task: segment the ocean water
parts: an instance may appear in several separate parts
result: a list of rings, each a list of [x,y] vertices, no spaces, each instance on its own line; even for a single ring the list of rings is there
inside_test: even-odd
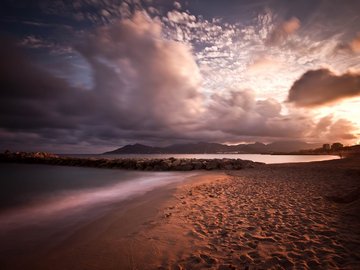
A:
[[[99,213],[103,213],[116,203],[139,196],[147,192],[168,184],[184,181],[187,177],[201,173],[196,171],[190,172],[152,172],[130,171],[77,167],[24,164],[8,164],[0,163],[0,235],[8,230],[30,226],[40,226],[52,222],[65,221],[69,224],[93,218]],[[203,154],[198,155],[100,155],[95,156],[110,158],[128,157],[163,158],[167,157],[186,158],[238,158],[268,163],[301,162],[315,161],[339,158],[335,156],[306,155],[302,156],[283,155],[229,154],[219,154],[213,155]],[[80,155],[85,158],[93,155]]]
[[[131,200],[153,190],[182,181],[198,173],[191,172],[187,173],[173,172],[143,172],[77,167],[24,164],[10,164],[0,163],[0,260],[0,269],[27,269],[26,266],[17,268],[13,266],[23,262],[22,258],[31,258],[58,246],[71,237],[78,231],[109,213],[125,213],[134,204]]]
[[[80,219],[85,219],[94,215],[97,211],[102,212],[116,203],[139,196],[149,191],[172,183],[184,181],[188,177],[196,173],[164,172],[144,172],[76,167],[42,165],[24,164],[8,164],[0,163],[1,178],[0,183],[0,233],[10,229],[36,225],[68,219],[73,223]]]
[[[339,159],[339,156],[331,155],[280,155],[258,154],[125,154],[123,155],[66,155],[64,156],[85,157],[110,158],[168,158],[172,157],[177,158],[184,158],[207,159],[223,159],[221,158],[236,159],[251,160],[257,162],[262,162],[268,164],[286,163],[299,162],[307,162],[329,160],[335,159]]]
[[[175,183],[184,181],[189,177],[203,173],[198,171],[188,172],[151,172],[127,171],[111,169],[27,164],[12,164],[0,163],[0,244],[0,263],[7,262],[14,263],[22,256],[26,256],[40,249],[58,245],[79,229],[113,210],[125,212],[128,206],[127,200],[141,196],[147,192]],[[332,156],[279,156],[257,155],[145,155],[149,158],[159,157],[224,158],[241,158],[270,163],[293,162],[320,160],[336,158]],[[131,157],[140,157],[133,154]]]

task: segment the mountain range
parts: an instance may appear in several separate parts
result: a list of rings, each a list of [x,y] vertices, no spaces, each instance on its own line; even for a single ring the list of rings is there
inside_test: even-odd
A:
[[[231,153],[256,154],[293,152],[303,150],[314,149],[322,146],[319,144],[311,144],[300,141],[280,141],[267,144],[258,142],[250,144],[227,145],[225,144],[203,142],[183,144],[175,144],[163,147],[156,147],[138,144],[127,145],[112,151],[106,152],[103,154],[214,154]]]

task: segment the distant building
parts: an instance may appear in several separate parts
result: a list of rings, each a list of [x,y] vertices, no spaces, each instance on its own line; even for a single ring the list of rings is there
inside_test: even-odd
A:
[[[330,144],[323,144],[322,149],[326,151],[332,150],[331,149],[331,148]]]

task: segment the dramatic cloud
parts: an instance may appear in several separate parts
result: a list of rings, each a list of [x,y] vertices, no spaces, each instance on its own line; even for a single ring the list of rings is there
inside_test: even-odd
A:
[[[51,53],[56,54],[67,54],[72,52],[72,48],[69,46],[57,44],[56,43],[45,40],[44,40],[33,35],[29,35],[31,36],[26,36],[20,43],[19,41],[19,45],[27,48],[36,49],[46,49],[50,51]]]
[[[349,121],[344,119],[334,120],[332,115],[330,115],[325,117],[321,118],[313,130],[311,136],[315,137],[320,137],[330,142],[338,140],[343,141],[353,140],[357,138],[355,137],[356,130],[353,124]]]
[[[91,65],[95,82],[95,92],[102,92],[102,98],[106,100],[123,115],[131,115],[135,124],[142,120],[144,125],[151,126],[184,124],[193,121],[202,110],[202,97],[199,90],[201,83],[201,76],[198,68],[193,58],[191,50],[187,45],[161,38],[162,31],[160,22],[152,20],[143,13],[137,11],[132,19],[123,20],[108,27],[101,27],[96,33],[83,43],[78,46],[79,51]]]
[[[280,63],[274,59],[267,57],[261,57],[256,59],[248,66],[248,70],[247,70],[250,75],[263,76],[264,74],[271,73],[272,76],[274,71],[275,72],[281,68],[281,63]]]
[[[299,29],[301,24],[299,19],[295,17],[292,17],[292,18],[284,22],[279,25],[271,32],[268,40],[268,44],[270,44],[274,45],[282,42],[290,35],[294,33]]]
[[[99,138],[110,138],[117,141],[122,138],[134,136],[140,137],[171,137],[174,130],[181,131],[184,127],[192,124],[202,112],[202,96],[198,91],[201,84],[201,77],[189,46],[161,38],[161,23],[152,20],[142,13],[136,13],[132,19],[123,20],[111,26],[99,29],[85,41],[76,47],[89,63],[93,72],[94,88],[89,90],[71,87],[65,80],[57,78],[31,64],[27,58],[9,42],[1,42],[2,61],[0,65],[1,87],[1,127],[19,132],[36,132],[45,137],[59,137],[64,141],[72,138],[62,135],[66,130],[69,135],[89,140],[93,136]]]
[[[347,43],[341,43],[335,48],[335,52],[340,51],[344,51],[346,52],[355,54],[360,53],[360,33],[357,33],[356,37],[349,42]]]
[[[358,33],[356,37],[350,42],[350,48],[351,48],[353,52],[358,53],[360,53],[360,33]]]
[[[29,129],[27,128],[60,127],[67,127],[73,124],[62,120],[62,117],[52,110],[57,106],[57,100],[61,101],[70,98],[76,98],[70,86],[64,81],[55,77],[31,64],[29,60],[8,40],[3,39],[0,44],[1,52],[0,72],[1,98],[1,112],[0,119],[1,127]]]
[[[231,90],[221,95],[215,93],[212,97],[212,101],[209,106],[208,113],[207,129],[216,129],[231,134],[239,136],[274,137],[285,137],[298,138],[306,136],[304,126],[312,128],[313,122],[308,118],[301,119],[294,115],[281,116],[281,104],[274,99],[257,100],[254,91],[248,90],[238,91],[240,90]]]
[[[348,107],[339,103],[335,107],[319,106],[358,94],[359,74],[346,72],[360,70],[358,29],[354,27],[360,23],[356,7],[358,2],[353,1],[354,9],[348,9],[345,5],[324,3],[318,7],[309,0],[291,3],[285,7],[270,1],[265,9],[262,1],[247,4],[242,1],[227,4],[214,2],[210,5],[205,0],[183,2],[166,1],[110,0],[104,1],[82,0],[71,1],[58,0],[54,1],[25,1],[30,15],[25,22],[16,7],[0,11],[3,16],[1,29],[18,37],[12,43],[0,41],[0,64],[0,148],[39,149],[54,151],[84,152],[84,150],[101,152],[124,144],[137,142],[155,145],[194,141],[235,142],[257,140],[266,142],[284,139],[297,139],[313,141],[332,140],[354,141],[360,122],[356,117],[360,101],[356,99],[346,100]],[[338,44],[345,44],[346,51],[337,50]],[[282,102],[288,97],[295,106]],[[325,66],[334,71],[318,69]],[[16,14],[11,19],[7,14]]]
[[[327,69],[320,69],[318,70],[311,70],[303,74],[292,86],[289,92],[288,101],[294,103],[295,105],[304,107],[311,106],[318,106],[330,103],[342,99],[360,95],[360,74],[347,72],[341,75],[337,75]]]

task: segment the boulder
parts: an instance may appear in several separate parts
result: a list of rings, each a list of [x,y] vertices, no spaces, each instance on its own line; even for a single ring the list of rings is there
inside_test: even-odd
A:
[[[211,160],[206,163],[206,165],[205,169],[208,170],[215,170],[219,168],[219,165],[218,160],[214,159],[215,160]]]
[[[174,160],[173,160],[171,165],[172,167],[176,167],[180,165],[181,164],[181,160],[180,159],[176,159]]]
[[[133,170],[160,171],[172,171],[209,170],[237,170],[245,168],[252,168],[264,163],[261,163],[238,159],[177,159],[172,157],[165,159],[148,159],[120,158],[116,159],[100,158],[86,158],[60,157],[51,153],[41,152],[14,152],[7,151],[0,155],[0,161],[5,162],[35,163],[46,164],[72,166],[92,167],[105,168],[115,168]]]

